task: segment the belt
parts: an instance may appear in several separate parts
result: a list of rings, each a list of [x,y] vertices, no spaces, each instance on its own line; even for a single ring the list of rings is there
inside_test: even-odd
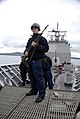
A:
[[[32,62],[39,61],[43,61],[43,59],[39,59],[35,60],[32,60]]]

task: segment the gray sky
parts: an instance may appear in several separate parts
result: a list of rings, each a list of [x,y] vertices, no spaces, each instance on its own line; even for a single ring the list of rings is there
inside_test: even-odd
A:
[[[66,39],[70,42],[72,48],[71,49],[75,51],[80,52],[80,45],[79,47],[80,41],[80,0],[2,0],[4,1],[0,0],[0,52],[23,52],[28,39],[30,36],[31,32],[30,28],[33,23],[36,22],[40,24],[41,26],[42,31],[46,25],[49,24],[49,26],[45,32],[44,32],[43,36],[47,36],[48,31],[53,29],[53,28],[57,29],[56,28],[57,21],[59,24],[59,29],[62,30],[67,30],[67,35]]]

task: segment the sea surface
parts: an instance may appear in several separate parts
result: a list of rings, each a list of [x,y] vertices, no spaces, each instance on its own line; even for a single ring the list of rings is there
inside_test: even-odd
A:
[[[71,63],[72,61],[73,65],[78,66],[79,65],[80,67],[80,59],[71,59]]]
[[[20,57],[21,56],[16,56],[4,55],[0,55],[0,65],[13,64],[19,64],[21,60]],[[72,65],[78,66],[76,65],[80,65],[80,59],[71,59],[71,62],[74,64]]]
[[[20,56],[16,56],[4,55],[0,55],[0,65],[11,64],[19,64],[20,62]]]

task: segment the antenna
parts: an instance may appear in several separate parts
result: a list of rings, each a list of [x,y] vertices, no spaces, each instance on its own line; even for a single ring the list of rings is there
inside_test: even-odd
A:
[[[65,31],[59,30],[59,23],[57,21],[57,27],[56,31],[53,27],[52,31],[47,31],[55,34],[48,35],[51,36],[51,42],[52,40],[52,36],[56,37],[55,38],[55,41],[59,41],[60,37],[62,40],[64,40],[65,33],[68,31]],[[63,38],[61,38],[61,37],[62,37]]]
[[[57,23],[57,30],[58,32],[58,27],[59,25],[57,21]]]

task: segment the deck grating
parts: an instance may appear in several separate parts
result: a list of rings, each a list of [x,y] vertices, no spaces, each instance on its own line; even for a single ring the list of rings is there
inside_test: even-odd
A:
[[[26,92],[29,91],[29,88],[21,87],[15,87],[5,86],[0,92],[0,119],[73,119],[76,113],[76,111],[78,107],[80,100],[80,92],[69,91],[57,90],[47,90],[46,93],[45,99],[40,103],[35,103],[35,100],[37,96],[25,96]],[[58,97],[57,98],[54,94],[54,92],[56,92],[58,93]]]
[[[76,112],[77,108],[79,104],[80,98],[79,100],[80,97],[78,93],[76,92],[62,91],[57,91],[59,95],[57,96],[59,97],[55,97],[53,92],[51,92],[49,103],[47,114],[47,119],[73,119]]]

